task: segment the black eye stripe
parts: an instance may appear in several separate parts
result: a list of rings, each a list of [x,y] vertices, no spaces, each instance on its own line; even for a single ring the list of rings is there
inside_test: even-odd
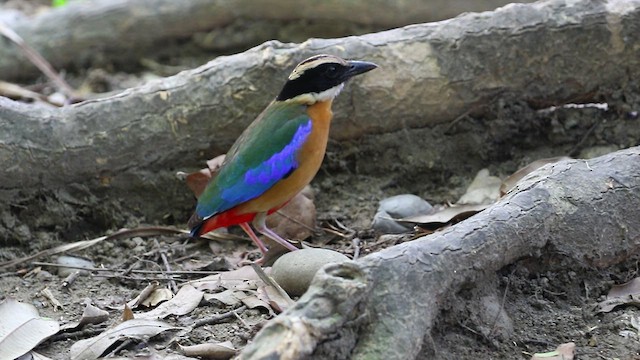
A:
[[[308,68],[297,77],[286,82],[281,92],[276,100],[284,100],[293,98],[293,97],[307,93],[319,93],[334,87],[338,85],[344,81],[343,75],[349,70],[349,66],[334,62],[320,63],[314,67]]]

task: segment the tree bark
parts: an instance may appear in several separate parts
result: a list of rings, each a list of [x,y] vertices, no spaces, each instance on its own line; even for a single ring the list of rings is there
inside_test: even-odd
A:
[[[291,309],[269,322],[240,355],[240,359],[306,359],[310,358],[335,359],[412,359],[418,354],[446,297],[457,292],[463,285],[472,286],[484,277],[523,257],[550,251],[559,253],[590,265],[603,268],[619,262],[640,250],[640,147],[635,147],[590,160],[570,160],[546,166],[529,175],[513,190],[498,202],[484,211],[443,231],[372,254],[355,262],[327,266],[318,272],[310,288]]]
[[[0,21],[4,21],[56,67],[62,69],[92,65],[114,64],[131,68],[131,63],[137,64],[140,58],[147,57],[177,40],[188,39],[195,35],[196,44],[208,49],[223,53],[240,48],[244,49],[274,38],[284,41],[300,41],[312,36],[337,37],[364,31],[368,32],[417,23],[439,20],[454,16],[463,11],[482,11],[506,4],[507,0],[486,0],[469,3],[463,0],[398,1],[380,0],[373,3],[366,1],[325,1],[321,4],[308,0],[232,1],[194,0],[183,2],[168,0],[94,0],[71,3],[33,17],[27,17],[13,12],[0,15]],[[39,75],[38,71],[9,42],[2,39],[0,49],[0,79],[10,80]],[[287,23],[300,22],[300,26],[289,29]]]
[[[182,184],[174,180],[174,171],[200,167],[199,162],[225,152],[239,134],[273,98],[296,63],[316,53],[332,53],[347,58],[365,59],[378,63],[380,68],[350,83],[334,105],[335,116],[331,138],[340,141],[410,128],[426,128],[451,121],[466,113],[482,114],[483,105],[506,93],[540,107],[572,101],[607,100],[612,91],[623,88],[640,75],[640,0],[603,2],[590,0],[571,1],[550,0],[533,4],[513,4],[491,12],[465,15],[439,23],[423,24],[356,37],[323,40],[313,39],[301,44],[267,43],[241,54],[217,58],[203,66],[108,97],[59,108],[36,106],[0,98],[0,202],[17,209],[30,208],[29,199],[46,189],[65,189],[58,199],[73,198],[72,203],[80,202],[82,197],[95,196],[126,200],[118,205],[145,215],[147,221],[164,218],[173,209],[190,208],[193,201]]]

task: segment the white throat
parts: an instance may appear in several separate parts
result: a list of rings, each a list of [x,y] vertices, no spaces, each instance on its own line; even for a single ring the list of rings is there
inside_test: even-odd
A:
[[[341,84],[321,92],[317,93],[310,93],[299,95],[291,99],[291,101],[298,102],[302,102],[311,105],[317,102],[332,100],[339,95],[344,87],[344,83]]]

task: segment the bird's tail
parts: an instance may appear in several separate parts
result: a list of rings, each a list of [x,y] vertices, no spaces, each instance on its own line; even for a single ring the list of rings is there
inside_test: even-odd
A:
[[[191,227],[190,235],[192,238],[196,238],[203,234],[202,233],[201,231],[204,224],[204,219],[201,218],[201,217],[194,213],[189,220],[187,225],[190,229]]]

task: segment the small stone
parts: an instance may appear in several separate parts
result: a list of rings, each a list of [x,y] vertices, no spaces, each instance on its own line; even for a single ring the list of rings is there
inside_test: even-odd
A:
[[[350,259],[342,254],[332,250],[313,248],[309,248],[290,252],[285,254],[276,260],[271,269],[271,275],[276,282],[291,296],[298,296],[303,294],[308,288],[313,278],[318,270],[325,265],[331,263],[341,263]]]
[[[401,218],[423,214],[425,214],[431,211],[432,207],[427,201],[413,194],[401,194],[403,195],[398,195],[387,198],[380,201],[379,209],[386,212],[395,218]]]
[[[376,230],[381,232],[385,234],[399,234],[407,232],[411,230],[410,224],[405,224],[395,221],[391,215],[384,211],[378,211],[374,216],[372,223],[372,227]]]
[[[400,223],[392,219],[395,219],[427,214],[432,211],[432,206],[425,200],[413,194],[403,194],[387,198],[381,201],[377,212],[372,223],[372,228],[384,233],[393,234],[403,233],[412,230],[412,225]]]
[[[56,262],[61,265],[71,266],[73,267],[58,267],[58,276],[65,277],[76,271],[78,271],[77,267],[86,268],[93,268],[94,266],[92,261],[76,257],[63,255],[58,258]]]

